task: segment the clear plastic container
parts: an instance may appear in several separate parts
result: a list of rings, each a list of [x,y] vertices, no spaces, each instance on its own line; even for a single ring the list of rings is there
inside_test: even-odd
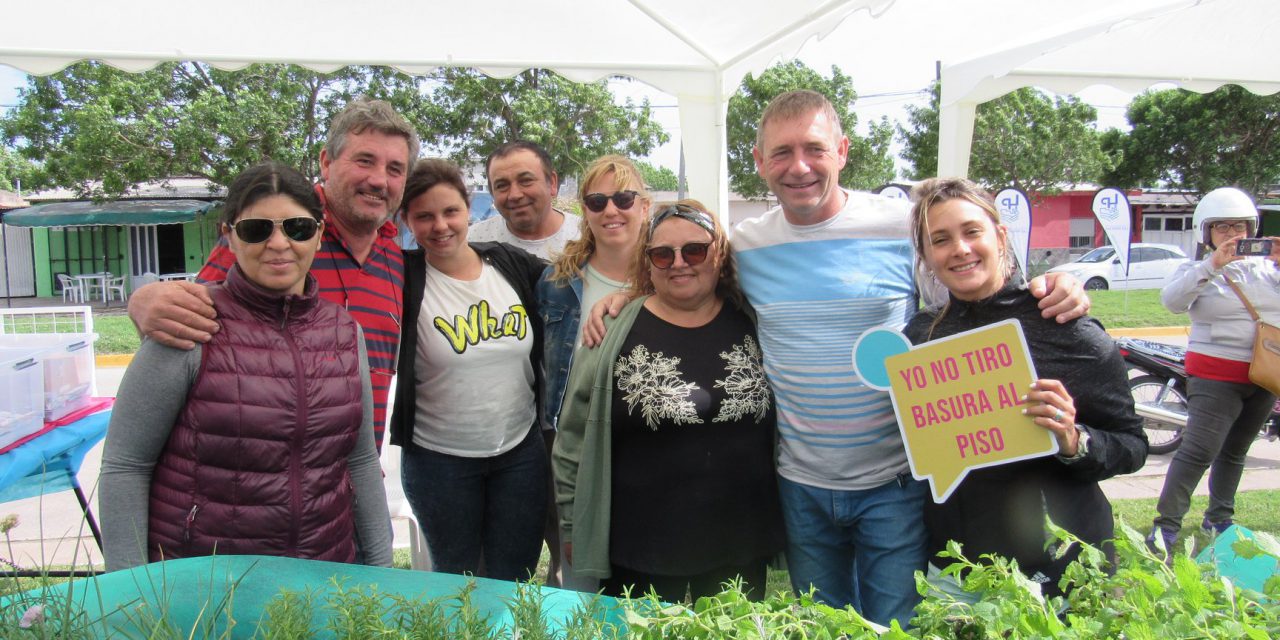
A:
[[[0,352],[6,352],[16,349],[39,349],[43,358],[43,420],[48,421],[58,420],[90,403],[95,372],[95,363],[93,343],[96,339],[96,334],[11,334],[0,336]]]
[[[43,348],[7,349],[0,353],[0,447],[5,447],[22,438],[41,430],[44,425],[44,385]]]

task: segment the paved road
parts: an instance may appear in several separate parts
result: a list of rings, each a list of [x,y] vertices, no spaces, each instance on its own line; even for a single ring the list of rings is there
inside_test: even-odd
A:
[[[58,564],[84,564],[86,558],[95,565],[101,562],[101,555],[82,520],[79,507],[72,493],[65,491],[57,494],[0,504],[0,517],[13,513],[18,515],[20,523],[10,534],[12,556],[0,546],[0,556],[12,559],[24,567]],[[1105,481],[1102,485],[1107,495],[1113,499],[1158,497],[1172,455],[1150,456],[1145,467],[1134,474]],[[1241,487],[1242,491],[1280,488],[1280,442],[1256,441],[1250,453]],[[95,491],[100,466],[101,450],[101,444],[87,456],[79,477],[87,493]],[[96,370],[99,395],[114,396],[124,369],[120,367],[100,367]],[[388,492],[394,515],[403,495],[398,483],[398,459],[389,461],[384,454],[384,461],[388,466]],[[396,546],[408,545],[409,522],[402,518],[395,520]],[[1147,335],[1153,339],[1186,346],[1185,335]],[[110,507],[97,504],[96,495],[90,495],[97,514]],[[1202,481],[1196,494],[1207,495],[1207,483]],[[389,454],[399,454],[395,448],[389,447]]]

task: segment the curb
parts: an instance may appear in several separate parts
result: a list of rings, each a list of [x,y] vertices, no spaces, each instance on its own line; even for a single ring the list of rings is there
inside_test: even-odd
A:
[[[133,359],[133,354],[110,354],[106,355],[95,355],[95,365],[98,367],[127,367]]]
[[[1178,327],[1153,327],[1131,328],[1108,329],[1107,333],[1113,337],[1147,337],[1158,336],[1162,337],[1177,336],[1189,336],[1190,326],[1180,326]]]

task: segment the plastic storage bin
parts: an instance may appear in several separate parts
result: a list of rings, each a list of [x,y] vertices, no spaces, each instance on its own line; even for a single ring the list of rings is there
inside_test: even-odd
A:
[[[42,430],[44,423],[44,382],[43,349],[9,349],[0,354],[0,447],[5,447],[22,438]]]
[[[57,420],[89,404],[95,375],[95,362],[93,344],[96,338],[96,334],[12,334],[0,336],[0,359],[16,349],[34,349],[40,351],[43,359],[43,421]]]

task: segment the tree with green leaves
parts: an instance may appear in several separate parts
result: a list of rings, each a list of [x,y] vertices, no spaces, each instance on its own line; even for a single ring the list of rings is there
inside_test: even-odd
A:
[[[44,178],[29,187],[59,186],[74,189],[86,197],[109,198],[124,193],[134,184],[177,176],[203,177],[224,187],[242,170],[267,157],[286,163],[313,177],[319,176],[319,156],[331,118],[355,97],[365,95],[388,101],[419,130],[426,153],[448,153],[464,167],[481,161],[493,147],[523,137],[546,145],[560,174],[577,175],[593,158],[610,152],[643,157],[668,139],[646,103],[617,105],[604,82],[579,84],[542,70],[529,70],[509,79],[493,79],[469,69],[447,69],[432,78],[412,77],[384,67],[348,67],[326,75],[293,65],[257,64],[238,71],[222,71],[201,63],[166,63],[143,73],[130,73],[87,61],[46,77],[30,77],[16,107],[0,121],[0,137],[17,147],[21,155],[37,163]]]
[[[17,189],[18,184],[22,185],[24,191],[29,191],[32,183],[39,180],[37,168],[14,151],[4,146],[0,146],[0,190],[13,191]]]
[[[1122,157],[1114,171],[1108,175],[1108,183],[1126,187],[1164,185],[1203,193],[1222,186],[1235,185],[1255,195],[1280,182],[1280,94],[1265,96],[1254,94],[1236,85],[1226,85],[1210,93],[1201,94],[1181,89],[1150,91],[1137,96],[1130,104],[1126,114],[1132,130],[1127,133],[1112,129],[1105,137],[1108,148]]]
[[[656,166],[646,161],[636,160],[635,164],[649,189],[655,191],[678,191],[678,177],[670,168]]]
[[[45,178],[38,186],[59,186],[74,189],[86,197],[108,198],[124,193],[134,184],[177,176],[199,176],[225,186],[242,170],[268,157],[286,163],[313,177],[319,175],[319,155],[330,118],[357,96],[368,95],[389,101],[412,122],[422,122],[432,106],[421,99],[421,80],[380,67],[349,67],[327,75],[290,65],[256,64],[237,71],[222,71],[201,63],[165,63],[142,73],[128,73],[100,63],[83,62],[46,77],[31,76],[16,106],[0,123],[0,133],[10,143],[19,143],[19,153],[38,163]]]
[[[496,147],[506,142],[523,139],[538,143],[548,151],[557,172],[564,176],[579,176],[591,161],[602,155],[616,153],[635,158],[647,155],[670,138],[654,119],[649,102],[616,104],[605,82],[575,83],[547,70],[530,69],[509,78],[492,78],[472,69],[447,68],[443,70],[432,94],[433,110],[425,124],[437,134],[434,143],[461,165],[482,161]]]
[[[840,185],[851,188],[870,189],[891,181],[895,174],[893,160],[888,153],[893,131],[886,118],[871,124],[869,134],[865,138],[856,134],[857,116],[851,109],[858,98],[850,78],[833,65],[829,79],[796,60],[772,66],[757,77],[747,74],[738,91],[729,101],[727,117],[728,159],[731,189],[746,198],[761,198],[768,194],[768,187],[757,173],[753,154],[759,121],[766,106],[776,96],[791,90],[808,89],[822,93],[832,102],[849,142],[848,161],[840,176]]]
[[[1101,135],[1094,128],[1097,118],[1096,109],[1073,96],[1052,97],[1037,89],[1025,87],[977,106],[968,177],[991,189],[1014,186],[1030,193],[1050,194],[1058,192],[1065,185],[1095,182],[1114,166],[1114,161],[1103,149]],[[908,127],[898,126],[898,133],[905,146],[903,157],[913,165],[908,177],[922,179],[936,175],[937,167],[940,92],[935,83],[928,106],[908,106]]]

